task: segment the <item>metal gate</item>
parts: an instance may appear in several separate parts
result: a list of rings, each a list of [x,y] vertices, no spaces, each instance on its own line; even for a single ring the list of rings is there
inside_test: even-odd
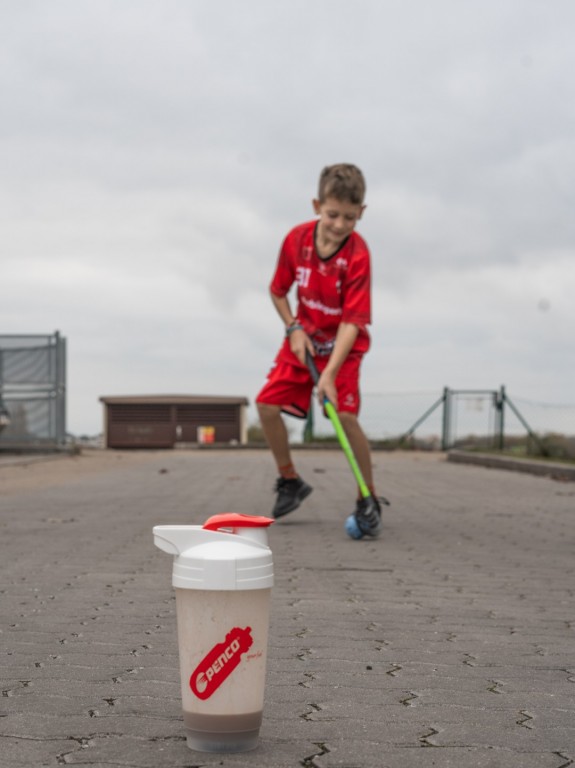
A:
[[[483,441],[486,446],[503,449],[505,441],[505,430],[506,408],[511,411],[543,454],[547,456],[547,450],[508,396],[503,385],[499,390],[455,390],[445,387],[442,395],[413,425],[400,439],[400,443],[405,442],[425,420],[429,418],[433,412],[442,406],[442,426],[441,449],[446,450],[466,442],[466,438],[473,437],[476,447],[481,441],[477,436],[483,437]]]
[[[500,447],[503,437],[503,431],[504,423],[503,419],[505,398],[504,391],[490,390],[453,390],[446,388],[444,392],[444,400],[442,438],[442,447],[446,449],[455,446],[469,438],[473,437],[477,443],[483,441],[488,447]]]
[[[66,441],[66,340],[57,332],[52,335],[0,335],[0,450],[62,448]]]

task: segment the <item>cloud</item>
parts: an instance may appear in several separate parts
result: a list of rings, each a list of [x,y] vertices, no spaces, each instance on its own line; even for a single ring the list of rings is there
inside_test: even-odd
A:
[[[454,0],[404,4],[359,0],[355,3],[249,0],[245,3],[131,0],[91,2],[21,0],[0,9],[0,95],[5,106],[0,133],[0,221],[2,225],[0,333],[61,331],[69,340],[69,427],[74,432],[100,429],[99,395],[158,391],[256,395],[283,333],[266,293],[281,240],[291,226],[310,217],[318,173],[325,164],[345,160],[362,166],[368,181],[368,209],[359,229],[371,245],[374,268],[374,346],[365,364],[367,391],[436,388],[459,381],[505,382],[527,396],[570,402],[574,383],[566,329],[573,327],[575,224],[572,214],[574,165],[572,76],[575,65],[571,34],[575,10],[568,0],[549,6],[538,0],[462,4]]]

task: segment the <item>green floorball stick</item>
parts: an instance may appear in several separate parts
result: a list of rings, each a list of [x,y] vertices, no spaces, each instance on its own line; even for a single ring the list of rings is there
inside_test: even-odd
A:
[[[335,430],[339,442],[344,452],[359,488],[362,498],[368,501],[360,520],[356,515],[350,515],[347,519],[345,525],[346,532],[353,538],[358,539],[365,535],[378,536],[380,526],[380,515],[375,501],[366,483],[334,405],[324,396],[323,404],[325,411]],[[306,349],[306,363],[315,385],[317,385],[319,378],[319,373],[312,355]]]

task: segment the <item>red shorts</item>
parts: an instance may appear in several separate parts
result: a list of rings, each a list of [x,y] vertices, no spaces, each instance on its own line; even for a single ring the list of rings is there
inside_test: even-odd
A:
[[[257,403],[280,406],[281,410],[287,414],[301,418],[306,418],[314,385],[309,370],[299,365],[295,365],[277,358],[262,389],[256,398]],[[362,356],[358,355],[350,355],[344,362],[339,371],[335,382],[338,396],[338,411],[358,414],[360,407],[359,372]],[[319,373],[326,367],[328,359],[316,355],[315,360]]]

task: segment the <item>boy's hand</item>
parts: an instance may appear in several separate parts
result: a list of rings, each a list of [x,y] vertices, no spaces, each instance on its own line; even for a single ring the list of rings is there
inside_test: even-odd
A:
[[[335,384],[335,375],[331,374],[326,368],[321,374],[317,384],[317,392],[319,403],[323,408],[325,396],[330,401],[336,410],[338,410],[338,403],[337,390]]]
[[[306,366],[306,349],[313,356],[315,356],[315,350],[312,341],[303,329],[296,329],[289,335],[290,348],[293,353],[298,359],[301,362]]]

